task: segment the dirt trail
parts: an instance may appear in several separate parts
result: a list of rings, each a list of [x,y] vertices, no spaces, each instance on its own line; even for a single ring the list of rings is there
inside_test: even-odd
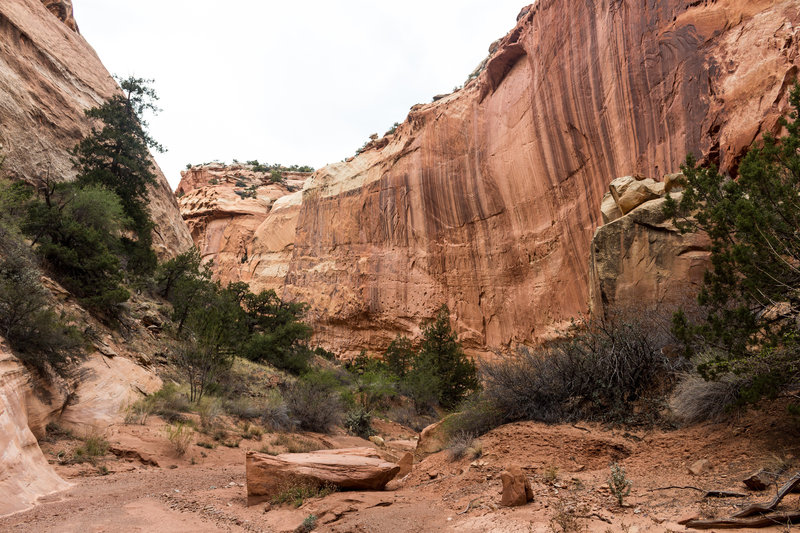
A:
[[[185,457],[177,458],[165,438],[159,438],[158,420],[148,427],[126,426],[111,428],[110,442],[129,451],[103,461],[111,473],[103,477],[93,465],[56,465],[60,474],[74,484],[72,488],[42,500],[35,509],[0,520],[0,531],[71,532],[141,532],[293,531],[309,514],[318,517],[318,531],[345,532],[422,532],[435,531],[482,532],[538,532],[561,531],[561,525],[576,519],[583,531],[671,532],[687,530],[676,522],[692,515],[704,518],[728,516],[750,502],[770,499],[775,489],[734,499],[703,499],[700,492],[690,489],[653,490],[674,485],[747,492],[740,480],[759,468],[787,468],[781,480],[799,468],[800,439],[778,423],[778,405],[773,412],[754,412],[734,423],[705,425],[674,431],[625,432],[590,424],[548,426],[535,423],[519,423],[501,427],[482,437],[483,456],[451,461],[446,451],[424,458],[405,479],[392,482],[384,492],[337,492],[323,499],[307,500],[301,507],[258,505],[246,508],[244,451],[261,447],[273,437],[241,441],[239,449],[220,446],[212,450],[193,445]],[[513,464],[521,466],[532,481],[535,499],[529,505],[512,509],[499,507],[501,470]],[[606,484],[610,462],[622,464],[634,486],[624,508],[618,507]],[[346,436],[325,437],[309,435],[328,446],[346,447],[362,441]],[[795,494],[784,499],[782,509],[800,509],[800,497]],[[52,459],[66,444],[59,442],[42,445]],[[700,475],[690,474],[687,467],[702,459],[708,462]],[[762,531],[788,531],[784,525]],[[140,458],[160,464],[149,467]]]

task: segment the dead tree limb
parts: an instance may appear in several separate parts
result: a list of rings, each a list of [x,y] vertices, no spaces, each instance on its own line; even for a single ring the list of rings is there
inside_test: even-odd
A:
[[[777,505],[783,500],[783,498],[795,488],[800,486],[800,472],[798,472],[788,481],[784,484],[773,499],[769,502],[764,504],[758,503],[753,504],[733,515],[733,518],[743,518],[762,513],[767,513],[774,510]]]
[[[724,529],[747,528],[760,528],[778,525],[783,525],[800,523],[800,512],[789,512],[776,514],[749,519],[743,519],[697,520],[688,521],[685,525],[687,528],[698,529]]]

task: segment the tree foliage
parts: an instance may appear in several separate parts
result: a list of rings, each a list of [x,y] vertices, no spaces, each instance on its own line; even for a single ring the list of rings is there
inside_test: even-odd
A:
[[[84,305],[107,315],[114,315],[116,306],[129,298],[129,293],[121,284],[123,278],[118,257],[114,254],[119,248],[119,233],[126,221],[119,198],[112,192],[100,186],[89,186],[82,188],[70,183],[57,183],[42,179],[37,186],[37,197],[28,203],[22,229],[31,239],[47,269],[63,286],[81,300]]]
[[[87,110],[86,115],[97,122],[91,131],[74,149],[75,164],[79,171],[78,181],[79,185],[101,185],[114,192],[120,197],[125,215],[129,221],[129,228],[136,233],[137,240],[124,239],[123,244],[127,252],[130,270],[141,273],[152,273],[156,265],[155,256],[151,249],[153,225],[147,208],[148,196],[148,185],[156,184],[156,176],[149,149],[164,150],[149,134],[144,117],[144,112],[158,112],[155,102],[158,98],[149,84],[153,81],[131,77],[118,80],[123,94],[116,94],[100,106]]]
[[[705,357],[699,368],[703,377],[714,378],[730,373],[753,376],[754,384],[761,383],[777,391],[776,384],[796,381],[800,376],[797,320],[800,316],[800,177],[800,84],[795,84],[790,99],[793,111],[779,123],[787,133],[780,138],[768,133],[744,156],[736,180],[722,176],[714,166],[699,166],[691,156],[682,167],[687,183],[681,201],[668,200],[666,210],[683,231],[699,230],[707,233],[711,240],[711,269],[707,272],[698,299],[704,314],[700,321],[692,322],[682,312],[675,316],[674,329],[684,342],[688,355],[703,353]]]

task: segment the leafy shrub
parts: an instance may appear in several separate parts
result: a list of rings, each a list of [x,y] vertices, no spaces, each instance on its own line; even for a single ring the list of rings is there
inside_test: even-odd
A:
[[[301,380],[288,386],[285,392],[284,397],[291,418],[296,421],[299,427],[307,431],[326,432],[342,421],[342,409],[338,395],[335,391],[315,386]]]
[[[294,533],[309,533],[314,530],[317,526],[318,518],[313,514],[306,517],[303,521],[301,525],[296,528]]]
[[[681,168],[685,178],[685,187],[679,202],[668,196],[664,211],[681,231],[702,231],[710,237],[712,269],[706,272],[698,300],[703,312],[697,321],[680,312],[674,318],[674,331],[683,343],[687,356],[713,352],[713,357],[701,360],[696,370],[706,379],[716,379],[737,376],[743,378],[742,400],[751,402],[800,383],[800,343],[798,337],[800,290],[800,209],[797,199],[800,188],[800,117],[800,84],[796,80],[788,98],[792,109],[787,118],[780,118],[779,129],[787,133],[780,139],[768,132],[751,147],[739,166],[736,180],[723,176],[714,165],[698,165],[691,155]]]
[[[183,456],[189,448],[194,435],[194,430],[189,426],[182,422],[179,422],[175,424],[170,424],[165,427],[165,432],[168,439],[173,446],[179,456]]]
[[[611,492],[615,497],[620,507],[622,507],[624,502],[624,498],[630,494],[632,482],[628,479],[624,468],[615,463],[611,465],[611,473],[608,481],[608,485]]]
[[[211,185],[215,185],[219,184],[219,180],[216,178],[211,178],[208,183]]]
[[[0,329],[0,333],[23,362],[38,370],[42,375],[46,375],[45,371],[48,366],[60,371],[72,360],[82,355],[80,335],[76,328],[69,326],[50,309],[49,293],[40,282],[40,274],[28,252],[28,247],[9,234],[0,226],[0,258]]]
[[[344,427],[353,435],[366,439],[375,434],[375,431],[371,425],[372,417],[371,412],[359,407],[348,412],[345,418]]]
[[[26,218],[21,228],[32,240],[47,269],[64,287],[81,300],[84,306],[111,317],[116,316],[119,304],[127,300],[131,294],[121,285],[123,277],[121,262],[115,252],[121,250],[120,232],[126,222],[120,198],[109,190],[95,186],[80,188],[71,183],[54,183],[44,180],[38,187],[39,198],[29,204]]]

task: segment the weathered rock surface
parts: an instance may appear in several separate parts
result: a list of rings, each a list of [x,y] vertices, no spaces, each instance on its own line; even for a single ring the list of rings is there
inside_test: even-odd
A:
[[[255,172],[248,165],[233,165],[227,166],[212,163],[193,167],[181,173],[182,179],[176,191],[182,215],[187,223],[193,239],[204,259],[214,261],[216,276],[224,283],[231,281],[247,281],[255,291],[265,288],[275,288],[282,285],[285,268],[273,275],[264,275],[266,269],[261,261],[269,261],[262,250],[255,262],[251,258],[256,233],[262,225],[278,199],[300,189],[310,173],[284,172],[285,183],[271,183],[267,173]],[[281,265],[285,265],[292,246],[288,245],[286,250],[278,249],[278,260]],[[263,275],[253,278],[253,271],[257,268]],[[261,239],[274,239],[274,235],[265,234]],[[272,223],[268,231],[279,229]]]
[[[602,223],[601,201],[610,177],[629,175],[656,178],[679,167],[688,152],[717,163],[723,172],[735,173],[745,149],[762,132],[775,130],[777,117],[786,109],[789,84],[797,74],[800,13],[794,0],[748,0],[632,2],[571,2],[567,0],[540,0],[521,17],[514,29],[497,43],[479,74],[462,89],[428,104],[415,106],[395,133],[370,142],[359,156],[318,170],[302,191],[278,199],[255,233],[245,262],[235,267],[252,280],[277,289],[283,296],[309,302],[318,341],[336,351],[382,350],[398,332],[416,336],[420,319],[431,317],[442,302],[449,305],[459,336],[471,353],[538,339],[585,310],[591,283],[587,259],[594,230]],[[695,274],[693,252],[688,244],[687,254],[661,262],[678,283]],[[614,283],[648,298],[664,296],[633,278]],[[632,261],[621,253],[617,261]]]
[[[69,484],[60,478],[51,468],[38,445],[37,439],[29,428],[29,410],[32,404],[40,404],[35,397],[30,374],[7,349],[4,344],[0,344],[0,495],[0,516],[24,510],[31,507],[39,497],[67,488]]]
[[[331,484],[343,489],[372,490],[382,490],[397,474],[402,467],[378,458],[374,450],[367,449],[362,452],[350,450],[350,453],[323,451],[307,453],[286,454],[272,456],[256,452],[248,452],[246,458],[246,470],[248,505],[253,505],[267,500],[296,483],[305,481],[322,485]]]
[[[529,481],[523,470],[515,465],[500,473],[502,485],[502,496],[500,505],[510,507],[524,505],[533,499],[533,492]]]
[[[101,103],[120,89],[86,40],[76,30],[70,0],[3,0],[0,4],[0,144],[6,157],[3,170],[12,177],[29,181],[41,176],[51,176],[60,179],[71,179],[76,175],[69,151],[89,130],[90,124],[83,111]],[[192,246],[191,238],[181,218],[176,201],[164,176],[157,169],[157,184],[150,188],[150,212],[155,223],[154,244],[160,256],[173,255]]]
[[[79,33],[79,31],[77,24],[74,18],[72,0],[41,0],[47,9],[63,22],[72,30]]]
[[[633,205],[629,213],[598,228],[592,241],[590,260],[590,305],[592,313],[601,316],[613,310],[630,309],[643,310],[656,304],[667,312],[692,302],[702,284],[704,273],[710,264],[710,241],[706,235],[694,233],[681,234],[671,221],[664,216],[663,210],[666,199],[653,194],[642,194],[639,199],[644,201],[639,205]],[[622,194],[623,200],[631,189]],[[677,199],[680,193],[673,193]]]

